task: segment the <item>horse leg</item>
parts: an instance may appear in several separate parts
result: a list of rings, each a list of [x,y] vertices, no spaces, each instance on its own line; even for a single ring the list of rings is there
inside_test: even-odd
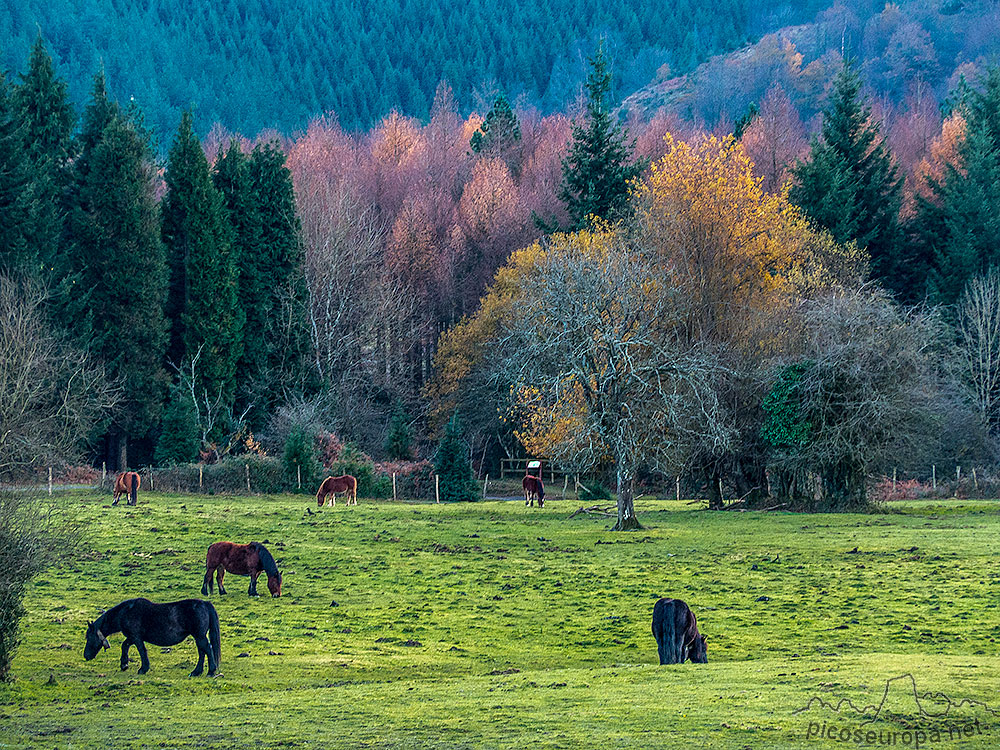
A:
[[[113,494],[113,499],[112,506],[116,506],[118,504],[120,496],[118,492],[116,490]]]
[[[206,654],[211,654],[211,646],[208,639],[204,634],[199,637],[195,637],[195,641],[198,649],[198,662],[196,668],[188,675],[193,677],[202,675]],[[212,657],[209,658],[210,671],[211,671]]]
[[[126,638],[123,643],[121,649],[120,669],[123,671],[127,670],[129,662],[128,653],[131,644],[128,638]]]
[[[213,569],[207,567],[201,592],[203,596],[209,596],[212,594],[213,586]]]
[[[250,574],[250,583],[248,593],[249,596],[254,597],[258,596],[256,587],[258,578],[260,574],[260,571],[252,571]]]
[[[144,674],[148,672],[150,665],[144,642],[141,640],[136,640],[135,643],[136,648],[139,653],[141,661],[141,665],[138,674]]]
[[[223,580],[225,572],[224,566],[217,569],[217,574],[216,578],[220,595],[224,595],[227,593],[223,585]]]

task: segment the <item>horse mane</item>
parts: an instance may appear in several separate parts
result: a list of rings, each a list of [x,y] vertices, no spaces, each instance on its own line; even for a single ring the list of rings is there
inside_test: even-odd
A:
[[[276,577],[280,576],[275,560],[268,550],[260,542],[251,542],[251,546],[257,551],[262,567],[269,577]]]

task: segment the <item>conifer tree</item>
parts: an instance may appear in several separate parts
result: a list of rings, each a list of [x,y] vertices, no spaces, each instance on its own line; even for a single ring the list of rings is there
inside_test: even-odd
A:
[[[168,466],[176,464],[192,462],[198,458],[201,443],[198,432],[197,415],[189,393],[176,385],[172,390],[161,424],[161,431],[155,451],[155,461],[158,466]]]
[[[111,431],[112,442],[120,445],[120,454],[124,459],[124,438],[142,438],[160,417],[167,380],[162,361],[167,337],[167,324],[163,313],[167,279],[165,255],[160,236],[151,148],[145,132],[130,120],[117,114],[103,127],[100,137],[88,146],[85,158],[89,168],[76,184],[70,218],[79,287],[87,290],[85,311],[90,348],[108,365],[110,374],[122,382],[123,394]]]
[[[61,268],[66,262],[62,239],[65,216],[64,196],[69,180],[69,165],[75,155],[72,134],[76,117],[69,100],[67,83],[57,77],[52,60],[39,33],[31,50],[27,72],[20,75],[20,83],[13,93],[13,104],[23,140],[25,157],[30,171],[30,215],[28,245],[37,256],[37,262],[48,282],[65,274]]]
[[[477,496],[467,446],[462,438],[457,412],[449,421],[434,458],[435,471],[439,477],[440,497],[442,501],[474,501]]]
[[[37,255],[28,240],[30,233],[29,221],[30,215],[29,176],[19,121],[13,107],[10,87],[3,72],[0,70],[0,271],[18,274],[32,274],[38,272]]]
[[[480,126],[473,134],[470,141],[470,148],[474,153],[481,154],[497,155],[502,153],[521,138],[520,126],[516,115],[507,99],[503,94],[499,94],[494,101],[493,105]]]
[[[590,69],[585,86],[587,96],[586,115],[583,121],[574,124],[569,153],[562,163],[563,180],[558,197],[567,205],[573,230],[584,228],[592,217],[613,220],[622,216],[627,209],[630,182],[639,176],[646,167],[645,160],[632,160],[634,141],[628,143],[625,131],[614,119],[611,109],[611,85],[612,79],[602,42],[595,56],[589,59]]]
[[[170,278],[167,308],[172,327],[167,357],[175,366],[196,361],[196,392],[225,409],[233,405],[237,363],[242,352],[244,315],[238,304],[236,263],[231,245],[231,231],[225,217],[222,197],[212,181],[207,160],[193,129],[193,116],[186,111],[169,153],[165,177],[167,193],[163,201],[163,238],[169,258]]]
[[[408,460],[412,457],[411,448],[411,438],[409,426],[402,403],[397,400],[390,422],[385,448],[387,456],[390,460]]]
[[[794,180],[790,197],[816,224],[829,230],[838,243],[845,244],[852,241],[867,249],[871,259],[871,275],[899,292],[901,232],[898,219],[901,202],[902,179],[880,134],[880,124],[872,121],[870,107],[861,94],[861,79],[848,63],[836,77],[828,108],[824,111],[821,138],[813,141],[808,161],[798,163],[793,170]]]

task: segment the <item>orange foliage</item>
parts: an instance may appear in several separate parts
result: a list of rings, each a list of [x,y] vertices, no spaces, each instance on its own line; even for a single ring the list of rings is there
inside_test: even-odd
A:
[[[932,141],[928,155],[917,164],[911,188],[907,193],[903,209],[904,216],[912,216],[915,209],[917,195],[927,200],[935,200],[927,180],[941,181],[944,177],[946,167],[949,163],[962,170],[960,150],[966,131],[966,121],[960,113],[956,113],[944,121],[940,135]]]

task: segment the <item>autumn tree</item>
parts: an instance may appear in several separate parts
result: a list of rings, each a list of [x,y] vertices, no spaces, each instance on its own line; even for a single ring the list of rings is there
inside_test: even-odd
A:
[[[639,176],[647,165],[641,160],[633,160],[634,141],[630,143],[624,130],[616,121],[612,110],[611,91],[612,78],[602,42],[594,56],[589,59],[590,69],[584,86],[587,97],[585,116],[573,126],[572,137],[568,153],[562,163],[562,183],[558,194],[568,209],[572,229],[584,228],[592,217],[611,220],[619,219],[627,210],[630,182]]]
[[[790,169],[807,148],[805,129],[794,106],[782,87],[776,84],[770,88],[762,101],[757,115],[744,131],[740,140],[754,166],[754,173],[762,179],[762,187],[768,192],[777,192],[785,182]]]
[[[861,94],[861,79],[852,66],[846,64],[835,79],[828,106],[824,111],[821,137],[813,141],[808,159],[797,163],[793,171],[794,181],[789,198],[818,226],[827,229],[839,244],[854,243],[866,249],[871,259],[871,276],[898,290],[899,252],[901,238],[899,215],[902,197],[902,179],[880,133],[880,123],[873,120],[870,106]]]

